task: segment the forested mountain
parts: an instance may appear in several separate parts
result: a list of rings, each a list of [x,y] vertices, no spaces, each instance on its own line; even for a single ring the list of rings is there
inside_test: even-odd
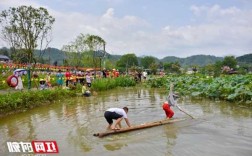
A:
[[[58,49],[54,48],[48,48],[44,51],[42,51],[42,58],[48,62],[49,62],[48,59],[49,61],[50,59],[50,64],[53,64],[56,60],[58,64],[59,65],[63,65],[63,60],[66,59],[67,55],[66,53]],[[115,62],[121,58],[121,55],[112,55],[108,53],[106,53],[105,56],[107,58],[110,60],[112,61],[110,62]],[[35,54],[38,58],[41,53],[40,51],[36,50],[35,53]],[[88,52],[87,51],[86,55],[93,55]]]
[[[121,57],[123,55],[115,55],[107,54],[106,57],[107,58],[113,62],[117,62]]]
[[[181,62],[181,58],[180,58],[173,56],[166,56],[168,57],[164,57],[163,59],[159,60],[164,63],[167,62],[178,62],[176,61]]]
[[[41,55],[44,61],[45,59],[45,62],[50,62],[50,64],[52,64],[56,62],[57,62],[58,65],[63,65],[63,60],[66,59],[66,54],[62,51],[56,48],[47,48],[47,49],[42,51],[38,50],[35,50],[35,56],[39,58]]]
[[[218,57],[209,55],[194,55],[189,57],[184,58],[180,58],[172,56],[169,56],[162,59],[160,61],[164,62],[162,63],[169,62],[179,62],[182,67],[196,65],[200,66],[204,66],[208,64],[213,64],[217,61],[220,61],[224,59],[222,57]]]
[[[164,63],[179,62],[182,67],[189,67],[193,65],[204,66],[208,64],[213,64],[217,61],[221,61],[225,58],[221,57],[217,57],[212,55],[194,55],[189,57],[183,58],[181,58],[173,56],[169,56],[162,58],[164,59],[156,60]],[[46,50],[42,51],[37,50],[35,51],[35,55],[38,59],[41,54],[43,61],[52,64],[56,62],[57,62],[58,65],[63,65],[63,60],[66,59],[66,53],[56,48],[47,48]],[[252,54],[247,54],[242,56],[236,57],[238,64],[252,64]],[[120,59],[122,55],[114,55],[107,53],[105,54],[106,58],[110,60],[110,61],[114,63]],[[11,58],[10,50],[6,48],[1,48],[0,50],[0,54],[6,55],[10,57]],[[39,60],[37,61],[42,63],[44,63]],[[139,59],[137,60],[140,60],[140,56]]]
[[[252,54],[245,54],[247,55],[240,56],[235,59],[240,63],[251,64],[252,64]]]

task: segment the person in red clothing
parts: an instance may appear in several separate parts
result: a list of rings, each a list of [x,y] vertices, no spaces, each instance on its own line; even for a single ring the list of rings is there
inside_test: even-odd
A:
[[[117,69],[115,73],[115,76],[118,77],[119,77],[119,70]]]
[[[171,108],[170,103],[169,105],[168,101],[165,101],[163,104],[163,110],[165,111],[167,119],[168,118],[169,119],[173,117],[174,113],[174,112]]]
[[[66,80],[66,86],[68,87],[69,82],[71,77],[71,73],[70,72],[68,68],[65,74]]]
[[[179,98],[179,96],[173,93],[173,84],[170,84],[170,91],[168,97],[167,96],[168,101],[165,101],[163,104],[163,110],[165,111],[166,115],[167,118],[169,119],[173,117],[174,113],[174,112],[171,108],[171,106],[177,106],[178,108],[177,103],[177,98]]]

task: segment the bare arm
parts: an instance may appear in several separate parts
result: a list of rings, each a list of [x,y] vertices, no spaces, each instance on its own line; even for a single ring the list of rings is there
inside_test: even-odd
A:
[[[125,118],[125,121],[129,128],[130,127],[131,127],[130,123],[128,119],[129,118]]]

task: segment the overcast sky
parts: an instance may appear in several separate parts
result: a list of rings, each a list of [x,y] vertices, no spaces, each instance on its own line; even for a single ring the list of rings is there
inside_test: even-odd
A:
[[[186,57],[199,54],[222,56],[232,55],[237,56],[252,53],[252,0],[0,0],[0,11],[8,9],[10,7],[16,7],[22,5],[30,5],[34,7],[45,7],[56,20],[53,26],[53,39],[50,46],[61,49],[63,45],[68,44],[76,38],[80,33],[97,35],[103,38],[106,42],[106,49],[109,53],[121,55],[129,53],[134,53],[138,56],[154,56],[160,58],[168,56]],[[6,42],[0,41],[0,47],[7,46]]]

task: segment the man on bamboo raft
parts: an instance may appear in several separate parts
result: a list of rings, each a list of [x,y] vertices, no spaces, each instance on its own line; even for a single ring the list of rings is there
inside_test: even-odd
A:
[[[110,129],[114,130],[122,128],[121,125],[121,121],[124,117],[126,124],[129,126],[127,127],[131,127],[130,123],[127,116],[128,110],[128,108],[126,107],[122,108],[124,109],[120,108],[109,108],[109,109],[105,111],[104,116],[107,121],[109,125],[108,124],[107,130],[112,130]],[[116,120],[114,126],[113,124],[113,120]]]

